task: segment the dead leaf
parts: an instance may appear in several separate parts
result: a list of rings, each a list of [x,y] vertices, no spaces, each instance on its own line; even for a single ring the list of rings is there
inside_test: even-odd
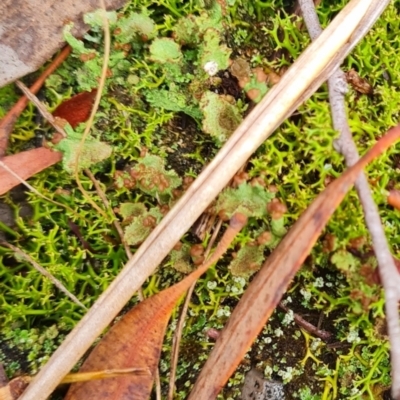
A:
[[[17,154],[4,157],[1,161],[21,178],[26,180],[41,171],[62,160],[62,153],[46,148],[41,147],[39,148],[26,151]],[[7,193],[12,188],[20,184],[22,182],[16,178],[2,167],[0,165],[0,195]]]
[[[26,96],[22,96],[7,113],[0,121],[0,156],[4,155],[7,149],[9,137],[16,121],[19,116],[25,108],[29,100]],[[47,77],[53,73],[63,61],[67,58],[71,51],[70,46],[66,46],[53,60],[35,82],[29,89],[31,93],[36,94],[42,86]]]
[[[338,179],[332,182],[314,201],[296,223],[267,260],[260,271],[250,284],[220,335],[207,361],[200,374],[190,395],[188,400],[206,400],[215,399],[218,394],[238,365],[278,304],[294,276],[306,258],[327,222],[350,188],[363,168],[372,160],[384,151],[396,140],[400,137],[400,125],[397,125],[378,141],[376,145]]]
[[[62,160],[62,153],[42,147],[6,157],[2,160],[11,170],[24,180],[28,179],[37,173]],[[89,116],[97,90],[95,89],[90,92],[84,92],[74,96],[60,105],[53,113],[54,117],[62,118],[68,121],[73,128],[80,123],[85,121]],[[5,193],[22,182],[0,166],[0,195]]]
[[[368,83],[366,79],[360,77],[358,73],[353,69],[350,69],[346,74],[347,82],[358,92],[362,94],[372,94],[373,90],[372,86]]]
[[[398,210],[400,210],[400,191],[398,190],[392,189],[394,190],[390,190],[387,200],[388,204],[392,206]]]
[[[76,95],[67,100],[62,103],[56,108],[52,114],[56,117],[64,119],[74,128],[80,123],[85,122],[89,118],[93,103],[97,93],[97,89],[93,89],[92,91],[88,92],[83,92]]]

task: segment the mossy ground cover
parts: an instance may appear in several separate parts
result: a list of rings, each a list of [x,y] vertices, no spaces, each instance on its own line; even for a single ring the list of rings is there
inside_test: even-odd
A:
[[[229,67],[231,60],[245,59],[249,66],[282,73],[311,41],[296,16],[291,15],[293,1],[229,1],[225,3],[163,0],[142,2],[131,0],[121,11],[109,15],[112,37],[108,80],[91,137],[112,147],[111,156],[91,167],[121,221],[133,252],[178,198],[253,106],[244,93],[252,88],[264,93],[269,89],[252,76],[243,92]],[[285,297],[286,306],[310,322],[332,333],[332,339],[327,343],[298,328],[291,313],[277,310],[219,398],[238,399],[245,372],[254,366],[264,371],[265,377],[284,382],[287,398],[313,399],[354,398],[376,399],[391,385],[382,288],[371,278],[376,265],[356,194],[353,190],[340,206]],[[236,188],[223,192],[212,209],[225,219],[239,208],[251,217],[247,228],[239,235],[231,252],[199,281],[191,303],[183,337],[177,376],[177,399],[184,399],[214,343],[205,333],[209,328],[222,328],[253,273],[319,192],[345,169],[342,158],[334,150],[335,133],[331,126],[327,89],[325,85],[260,147],[236,182]],[[6,239],[26,252],[56,277],[89,308],[128,260],[109,218],[99,215],[83,196],[66,165],[56,165],[30,179],[30,183],[44,195],[73,209],[73,214],[28,192],[21,203],[12,192],[1,198],[13,213],[14,222],[0,225]],[[23,260],[15,258],[8,248],[0,248],[1,306],[0,358],[10,375],[36,372],[83,314],[82,310]],[[398,122],[400,71],[398,63],[400,2],[395,0],[369,34],[343,63],[345,71],[355,69],[373,88],[373,94],[365,96],[352,87],[346,97],[350,125],[361,154],[386,130]],[[53,110],[67,97],[97,87],[103,44],[99,19],[94,15],[88,18],[93,30],[80,42],[65,33],[74,50],[72,57],[50,77],[42,94],[49,109]],[[386,205],[386,190],[397,187],[399,144],[368,167],[368,177],[395,257],[400,251],[398,213]],[[191,232],[142,288],[146,297],[171,285],[194,266],[188,249],[201,241]],[[12,154],[35,145],[38,136],[50,134],[45,124],[38,125],[34,107],[29,105],[15,126],[9,150]],[[166,337],[160,368],[163,387],[167,386],[172,335],[178,318],[176,311]],[[324,27],[344,5],[345,1],[323,1],[318,12]],[[0,89],[0,115],[4,115],[18,96],[13,86]],[[274,201],[287,205],[283,217],[260,205]],[[102,205],[88,177],[81,173],[81,182],[94,201]],[[70,226],[75,226],[91,248],[87,247]],[[20,215],[20,209],[29,205],[30,212]]]

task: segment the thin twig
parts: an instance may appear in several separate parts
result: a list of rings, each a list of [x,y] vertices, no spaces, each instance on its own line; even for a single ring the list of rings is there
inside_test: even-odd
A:
[[[0,159],[0,166],[13,176],[17,180],[31,191],[41,198],[51,203],[64,208],[76,216],[80,218],[78,214],[73,210],[69,207],[61,203],[51,199],[45,196],[23,179],[14,171],[9,167],[2,161]]]
[[[185,300],[174,335],[173,340],[171,356],[171,364],[169,381],[169,385],[168,400],[173,400],[174,393],[175,389],[175,383],[176,373],[179,355],[179,350],[184,324],[188,310],[189,304],[194,290],[197,282],[197,279],[191,286],[188,291]],[[207,258],[216,239],[222,225],[222,220],[219,220],[216,225],[206,250],[204,254],[205,258]]]
[[[291,311],[293,312],[293,318],[297,325],[298,325],[305,330],[311,334],[320,338],[325,341],[330,339],[332,337],[332,333],[331,333],[327,331],[323,330],[307,321],[298,314],[289,309],[282,301],[279,303],[279,307],[282,308],[287,314],[290,310]]]
[[[6,151],[9,137],[11,133],[13,127],[17,119],[26,106],[28,104],[29,100],[26,96],[22,96],[0,121],[0,157],[4,155]],[[31,93],[35,94],[39,91],[47,77],[53,73],[63,61],[67,58],[71,51],[71,47],[67,45],[61,51],[54,59],[36,81],[29,89]]]
[[[87,309],[77,298],[77,297],[70,292],[68,290],[62,283],[49,272],[41,266],[27,254],[20,249],[12,245],[5,241],[0,241],[0,245],[10,248],[15,253],[23,258],[27,261],[38,271],[43,275],[49,279],[56,287],[72,300],[72,301],[85,310]]]
[[[400,278],[390,251],[376,205],[372,197],[370,188],[366,177],[364,173],[359,176],[355,184],[356,189],[363,208],[366,224],[371,236],[374,250],[378,262],[381,281],[385,291],[386,302],[385,307],[389,338],[391,346],[392,384],[392,394],[394,398],[399,398],[400,394],[400,326],[398,310],[398,303],[400,299]],[[347,85],[344,74],[339,68],[328,80],[330,105],[334,128],[341,134],[335,144],[336,150],[344,156],[347,167],[355,164],[359,158],[357,148],[353,140],[348,123],[344,98],[347,91]],[[322,30],[312,0],[300,0],[303,16],[311,37],[313,41],[321,34]],[[381,6],[388,5],[389,1],[383,0]]]
[[[24,85],[21,81],[18,80],[15,82],[18,87],[32,103],[36,106],[38,110],[46,120],[50,124],[54,127],[53,128],[65,138],[67,135],[63,128],[57,123],[56,119],[46,108],[42,103],[36,96],[36,95],[32,93],[28,87]]]

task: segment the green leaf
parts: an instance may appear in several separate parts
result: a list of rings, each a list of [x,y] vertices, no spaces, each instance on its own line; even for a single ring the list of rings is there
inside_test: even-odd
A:
[[[133,13],[127,17],[120,19],[117,23],[117,28],[114,34],[116,35],[117,40],[121,43],[128,43],[132,41],[139,41],[137,40],[146,41],[152,39],[156,36],[157,32],[156,26],[153,20],[144,12],[140,13]]]
[[[217,70],[226,70],[229,66],[229,62],[231,51],[225,44],[220,44],[221,38],[221,33],[214,29],[208,29],[204,36],[204,40],[200,48],[200,54],[199,56],[200,64],[203,69],[207,63],[212,62],[217,65]]]
[[[64,38],[68,44],[72,47],[73,51],[79,55],[93,53],[93,50],[86,49],[83,42],[72,35],[71,31],[73,27],[73,23],[68,23],[70,24],[65,25],[63,33],[64,37]]]
[[[91,28],[102,28],[103,26],[103,9],[99,9],[93,12],[84,14],[83,18],[85,23],[89,25],[90,25]],[[117,13],[114,11],[110,11],[105,13],[110,25],[114,25],[117,21]]]
[[[119,214],[123,217],[124,220],[130,218],[128,217],[133,217],[138,216],[145,213],[147,210],[144,204],[142,203],[122,203],[120,206],[119,210]]]
[[[183,112],[198,121],[200,121],[202,117],[202,114],[198,107],[190,104],[188,99],[186,95],[170,90],[154,90],[146,93],[146,99],[153,107],[162,108],[166,110],[177,112]]]
[[[258,271],[261,267],[264,260],[264,246],[252,246],[248,245],[243,247],[237,252],[236,257],[232,261],[229,266],[232,275],[237,276],[249,276]]]
[[[126,227],[125,230],[124,239],[128,245],[137,245],[143,242],[162,218],[162,214],[157,207],[154,207],[140,215],[134,217],[131,224]]]

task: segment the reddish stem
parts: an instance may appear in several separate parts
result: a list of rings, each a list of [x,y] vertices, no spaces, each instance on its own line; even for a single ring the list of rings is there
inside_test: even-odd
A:
[[[5,117],[0,120],[0,157],[4,156],[7,149],[8,143],[9,138],[14,125],[17,119],[22,112],[25,108],[29,101],[27,97],[24,94],[17,102],[9,111]],[[43,85],[48,76],[52,74],[70,54],[71,50],[71,46],[65,46],[62,50],[54,59],[36,81],[30,88],[30,90],[34,95],[38,92]]]

